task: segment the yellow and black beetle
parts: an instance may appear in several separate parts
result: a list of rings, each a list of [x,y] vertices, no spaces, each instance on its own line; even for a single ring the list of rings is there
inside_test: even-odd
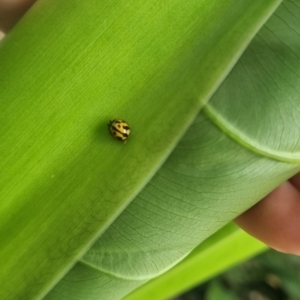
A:
[[[122,120],[114,119],[116,120],[109,121],[108,125],[109,131],[113,137],[121,141],[125,142],[130,134],[130,128],[127,122],[123,120]]]

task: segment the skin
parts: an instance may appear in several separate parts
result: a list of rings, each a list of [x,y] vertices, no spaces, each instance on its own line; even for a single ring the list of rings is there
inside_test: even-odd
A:
[[[282,252],[300,255],[300,193],[300,173],[299,173],[277,188],[255,205],[234,220],[240,227],[253,236],[275,249]],[[36,0],[0,0],[0,31],[7,33],[12,28]]]
[[[35,1],[31,0],[0,0],[0,31],[7,33],[18,21],[30,7]]]

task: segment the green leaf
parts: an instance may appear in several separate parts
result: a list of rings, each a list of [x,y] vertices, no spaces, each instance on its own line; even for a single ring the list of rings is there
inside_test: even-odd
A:
[[[100,3],[93,1],[76,1],[40,0],[0,46],[0,97],[2,105],[0,115],[1,144],[0,149],[0,190],[3,203],[0,209],[0,231],[1,299],[39,298],[46,294],[87,250],[101,232],[109,228],[91,250],[64,278],[45,299],[69,298],[73,294],[73,299],[117,299],[136,286],[168,269],[184,257],[200,242],[299,169],[298,165],[281,162],[259,156],[241,147],[221,132],[206,115],[200,114],[187,134],[165,164],[141,193],[135,197],[169,154],[192,121],[197,112],[207,101],[256,32],[280,2],[279,0],[255,1],[190,1],[186,3],[179,1],[105,1]],[[132,135],[125,146],[109,137],[106,125],[107,121],[113,118],[125,118],[132,127]],[[134,197],[133,201],[116,222],[112,222]],[[255,189],[250,197],[244,194]]]
[[[84,287],[86,274],[94,273],[94,269],[98,270],[98,286],[104,286],[103,274],[110,274],[124,281],[117,286],[114,282],[114,286],[118,291],[124,287],[124,282],[140,280],[140,284],[165,272],[181,260],[202,241],[235,217],[241,212],[256,202],[282,182],[300,169],[298,165],[280,162],[267,158],[259,156],[241,147],[221,132],[204,114],[200,114],[190,129],[162,167],[143,190],[86,254],[81,260],[87,265],[81,277],[76,268],[69,272],[66,276],[46,298],[47,300],[57,299],[66,288],[74,298]],[[105,298],[116,299],[110,293],[111,287],[108,283],[97,296]],[[86,294],[86,299],[96,299],[92,294],[90,298]],[[124,290],[124,294],[129,290]]]
[[[151,299],[159,300],[170,299],[200,283],[206,281],[219,274],[230,267],[245,260],[246,259],[267,249],[265,245],[239,229],[234,224],[230,223],[210,237],[197,247],[183,260],[169,271],[150,281],[124,298],[124,300],[153,300]],[[219,299],[224,299],[220,297]]]
[[[124,294],[129,290],[124,288],[125,282],[136,283],[139,279],[141,284],[145,281],[161,274],[172,267],[202,241],[240,213],[259,200],[282,182],[300,170],[299,164],[286,162],[283,154],[279,161],[267,156],[260,155],[250,147],[244,148],[243,139],[233,139],[224,134],[224,127],[218,127],[212,122],[211,116],[205,107],[204,113],[200,113],[195,121],[179,144],[162,167],[143,190],[81,260],[86,264],[85,272],[88,273],[97,268],[98,285],[102,287],[97,296],[112,298],[110,285],[104,285],[103,275],[108,274],[124,280],[114,287],[119,290],[124,289]],[[57,299],[65,289],[75,297],[83,287],[80,283],[85,279],[79,275],[75,267],[46,298]],[[237,86],[242,100],[247,96],[248,91],[244,87],[254,80],[248,76],[248,83],[245,79]],[[293,122],[286,121],[285,125],[291,136],[296,136],[298,129]],[[295,105],[279,94],[277,105],[282,104],[289,112],[288,105]],[[261,118],[250,124],[258,130],[267,119]],[[271,23],[287,8],[284,4],[265,26]],[[220,88],[225,90],[233,75],[229,76]],[[246,59],[252,51],[252,46],[258,40],[254,39],[245,55]],[[231,109],[236,112],[235,103],[240,104],[238,99],[232,102]],[[285,59],[280,50],[277,54],[278,60]],[[213,103],[221,95],[217,93],[212,99]],[[244,55],[233,72],[243,63]],[[164,290],[160,285],[154,293]],[[261,84],[260,77],[257,77],[257,85]],[[300,64],[295,62],[295,68],[300,68]],[[283,118],[289,120],[289,113]],[[294,79],[298,79],[296,71]],[[297,109],[294,113],[295,119],[297,113]],[[176,290],[177,285],[171,289]],[[289,30],[288,24],[285,30]],[[260,99],[264,99],[264,93]],[[282,30],[282,25],[278,30]]]
[[[284,1],[280,7],[273,16],[255,37],[239,62],[206,106],[205,111],[214,122],[232,138],[252,151],[261,155],[283,161],[300,163],[300,132],[299,103],[300,83],[299,52],[300,14],[299,1]],[[260,126],[253,126],[254,122]]]

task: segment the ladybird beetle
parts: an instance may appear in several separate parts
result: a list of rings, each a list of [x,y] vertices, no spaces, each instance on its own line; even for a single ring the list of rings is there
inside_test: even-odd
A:
[[[110,132],[113,137],[121,141],[123,141],[125,142],[130,134],[130,128],[127,122],[123,120],[119,120],[115,119],[116,120],[109,121],[108,126]]]

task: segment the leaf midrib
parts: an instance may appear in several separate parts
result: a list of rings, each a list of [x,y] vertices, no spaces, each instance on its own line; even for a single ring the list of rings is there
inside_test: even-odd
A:
[[[229,137],[239,144],[252,152],[265,157],[273,159],[278,161],[291,163],[295,163],[300,164],[300,152],[293,152],[295,153],[285,151],[281,151],[269,148],[264,145],[257,142],[249,137],[239,129],[235,127],[231,124],[219,113],[208,102],[203,108],[202,112],[221,130]]]

